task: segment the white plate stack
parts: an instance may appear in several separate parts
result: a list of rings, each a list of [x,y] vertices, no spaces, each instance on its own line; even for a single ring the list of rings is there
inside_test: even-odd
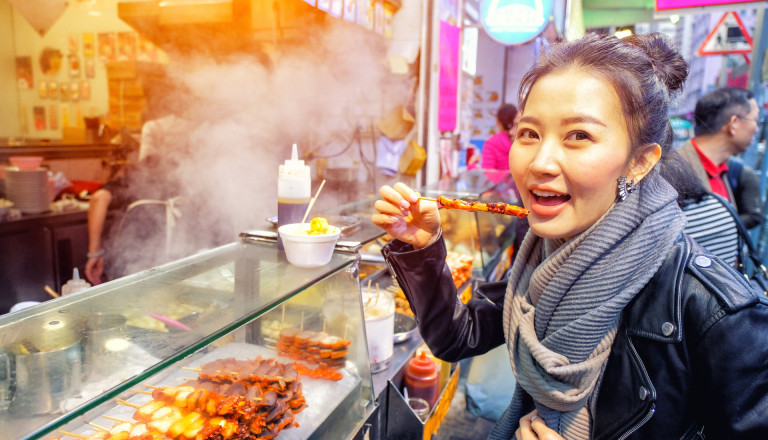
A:
[[[47,170],[42,168],[35,170],[20,170],[15,167],[6,167],[6,197],[14,203],[14,208],[19,210],[23,213],[29,213],[31,214],[42,213],[50,210],[48,175]]]

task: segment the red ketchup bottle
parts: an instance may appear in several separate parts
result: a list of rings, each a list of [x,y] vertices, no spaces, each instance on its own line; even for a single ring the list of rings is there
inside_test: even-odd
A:
[[[436,370],[436,365],[434,361],[423,352],[419,356],[411,359],[405,374],[405,386],[408,392],[408,396],[421,398],[427,401],[432,409],[439,398],[439,376]]]

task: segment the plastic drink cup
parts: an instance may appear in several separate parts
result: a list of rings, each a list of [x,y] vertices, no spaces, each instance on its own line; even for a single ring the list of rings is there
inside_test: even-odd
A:
[[[362,297],[364,309],[366,334],[371,368],[371,372],[375,373],[387,369],[391,363],[393,351],[395,305],[393,295],[388,291],[381,291],[377,292],[364,292]]]

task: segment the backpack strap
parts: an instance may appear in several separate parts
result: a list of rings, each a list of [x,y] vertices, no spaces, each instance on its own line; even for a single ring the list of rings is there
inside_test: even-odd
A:
[[[744,165],[742,161],[738,158],[732,157],[728,162],[728,170],[726,176],[730,185],[733,194],[737,193],[737,189],[739,185],[740,176]]]

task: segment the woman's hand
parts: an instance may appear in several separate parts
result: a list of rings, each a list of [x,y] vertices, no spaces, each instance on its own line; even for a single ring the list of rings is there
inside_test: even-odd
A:
[[[515,440],[532,440],[536,439],[543,440],[565,440],[557,432],[547,427],[542,418],[539,417],[537,411],[535,410],[520,419],[520,425],[515,434]]]
[[[97,285],[101,283],[101,278],[104,268],[104,261],[102,257],[97,257],[93,258],[88,258],[85,268],[85,273],[88,280],[93,286]]]
[[[379,192],[382,199],[375,202],[374,206],[379,213],[372,215],[372,222],[386,231],[395,238],[412,245],[417,249],[423,248],[436,240],[440,229],[440,217],[438,211],[437,203],[429,201],[419,200],[419,194],[404,184],[399,182],[392,187],[386,185],[381,187]]]

